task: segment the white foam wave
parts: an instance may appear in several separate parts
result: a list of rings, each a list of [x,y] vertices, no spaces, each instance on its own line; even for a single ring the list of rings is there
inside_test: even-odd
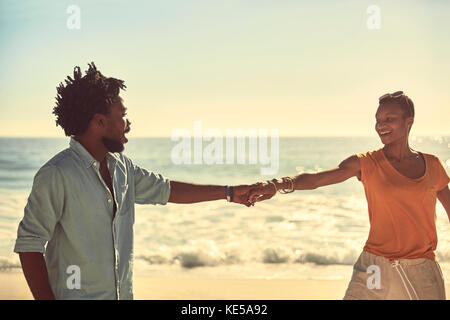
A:
[[[0,271],[8,271],[13,269],[17,269],[21,268],[20,262],[17,259],[5,257],[0,257]]]
[[[287,262],[291,259],[292,255],[292,251],[284,247],[279,247],[275,248],[268,248],[264,249],[262,255],[262,259],[264,263],[283,263]]]
[[[169,265],[178,264],[182,267],[188,269],[199,267],[214,267],[228,265],[242,265],[254,263],[273,264],[283,264],[288,263],[303,264],[330,265],[353,265],[357,259],[359,252],[353,249],[329,250],[304,251],[298,249],[279,246],[280,247],[263,247],[255,254],[252,255],[248,253],[258,248],[257,246],[250,248],[221,247],[215,244],[214,241],[192,241],[189,245],[178,248],[160,248],[153,252],[147,252],[146,254],[138,255],[136,258],[144,261],[150,265]]]

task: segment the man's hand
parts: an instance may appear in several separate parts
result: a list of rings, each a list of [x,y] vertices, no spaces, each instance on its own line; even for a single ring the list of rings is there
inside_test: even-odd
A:
[[[255,202],[258,202],[272,198],[276,193],[276,188],[274,184],[272,183],[267,182],[265,183],[257,183],[254,188],[251,189],[249,193],[249,198],[248,200],[251,205],[254,205]]]
[[[254,206],[256,202],[265,200],[270,198],[274,196],[276,192],[275,188],[273,184],[267,183],[263,183],[259,182],[251,185],[243,185],[233,186],[233,202],[243,204],[247,206],[247,207]]]
[[[253,190],[257,190],[258,186],[259,187],[260,183],[255,183],[257,184],[249,185],[241,185],[233,186],[233,193],[232,202],[239,203],[245,205],[249,207],[254,205],[254,201],[253,204],[250,200],[250,195]]]

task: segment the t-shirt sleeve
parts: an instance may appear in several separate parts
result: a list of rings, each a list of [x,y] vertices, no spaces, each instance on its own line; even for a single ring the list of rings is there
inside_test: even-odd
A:
[[[366,152],[368,153],[363,153],[357,154],[357,156],[360,162],[361,172],[361,179],[357,178],[364,184],[370,177],[370,176],[374,170],[375,166],[374,162],[372,158],[372,153],[370,152]]]
[[[152,172],[133,164],[135,193],[135,203],[140,204],[159,204],[164,205],[168,202],[170,194],[170,180],[159,174]]]
[[[450,179],[445,169],[443,164],[439,158],[435,156],[436,162],[436,190],[439,191],[443,189],[449,184],[450,180]]]

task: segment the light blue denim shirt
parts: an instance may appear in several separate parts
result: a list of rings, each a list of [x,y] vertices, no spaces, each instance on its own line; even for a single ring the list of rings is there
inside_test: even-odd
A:
[[[170,185],[169,180],[160,175],[134,165],[130,159],[121,153],[110,153],[106,155],[107,165],[111,175],[114,193],[114,200],[99,171],[100,164],[76,139],[70,138],[70,147],[60,152],[39,169],[34,178],[33,185],[24,212],[24,216],[19,225],[14,252],[40,252],[44,254],[52,290],[57,299],[133,299],[132,285],[134,204],[166,204],[170,194]],[[117,210],[113,220],[113,200],[116,204]],[[79,272],[79,290],[76,285],[77,268]]]

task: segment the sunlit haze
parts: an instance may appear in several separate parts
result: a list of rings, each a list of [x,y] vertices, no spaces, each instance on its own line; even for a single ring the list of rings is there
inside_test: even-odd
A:
[[[380,9],[380,29],[369,29],[366,22],[370,16],[367,9],[374,1],[201,1],[0,1],[0,103],[1,117],[0,136],[64,137],[63,129],[55,126],[55,117],[52,113],[58,84],[73,73],[74,65],[85,71],[92,60],[104,75],[123,79],[128,88],[122,95],[132,126],[130,137],[170,136],[178,128],[193,130],[194,121],[201,120],[205,129],[278,129],[281,136],[308,136],[375,135],[374,126],[378,97],[387,92],[402,90],[415,102],[416,116],[411,135],[450,135],[450,40],[450,1],[376,1]],[[80,9],[80,29],[69,29],[67,8],[75,2]]]

